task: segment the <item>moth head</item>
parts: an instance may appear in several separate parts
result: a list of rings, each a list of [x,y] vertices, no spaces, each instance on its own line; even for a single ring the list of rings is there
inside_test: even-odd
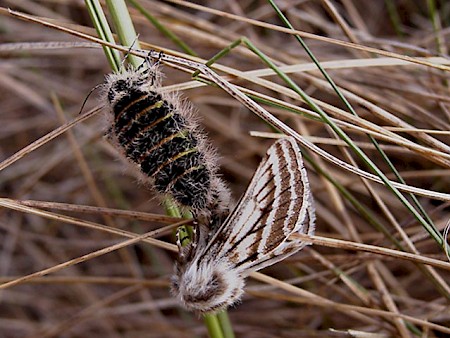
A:
[[[186,264],[176,264],[175,273],[172,279],[172,292],[186,309],[198,313],[204,313],[217,312],[237,302],[243,294],[244,278],[234,269],[230,265],[226,260],[216,259],[216,257],[204,257],[197,258]]]
[[[117,102],[123,97],[130,93],[130,91],[140,91],[145,92],[149,84],[149,80],[145,73],[137,70],[132,69],[128,69],[121,72],[110,74],[106,77],[103,89],[106,95],[107,100],[110,105],[113,105]]]

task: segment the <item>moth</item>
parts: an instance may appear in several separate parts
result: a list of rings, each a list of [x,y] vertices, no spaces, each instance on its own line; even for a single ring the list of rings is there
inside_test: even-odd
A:
[[[182,247],[183,237],[178,236],[179,255],[175,267],[175,272],[172,278],[172,292],[186,309],[199,313],[217,312],[239,301],[242,295],[246,277],[251,273],[276,263],[304,248],[308,243],[290,236],[295,233],[313,235],[315,227],[315,209],[306,171],[302,159],[301,152],[294,138],[286,137],[274,143],[268,150],[256,171],[246,191],[235,208],[221,226],[211,232],[199,225],[192,242]]]
[[[107,75],[103,88],[103,97],[110,113],[110,129],[109,134],[122,153],[139,168],[153,188],[161,194],[170,195],[179,206],[189,208],[196,218],[209,218],[213,215],[220,220],[228,214],[229,192],[222,180],[217,176],[216,154],[206,141],[206,138],[198,126],[192,112],[192,108],[176,94],[168,94],[163,92],[160,79],[162,77],[158,62],[152,63],[148,57],[139,68],[130,67],[119,72]]]

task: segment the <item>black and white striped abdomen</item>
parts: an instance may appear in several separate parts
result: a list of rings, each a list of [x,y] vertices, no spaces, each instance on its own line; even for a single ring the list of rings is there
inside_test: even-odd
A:
[[[113,118],[111,132],[126,157],[139,166],[140,170],[151,179],[154,187],[158,192],[171,195],[180,205],[192,208],[195,215],[205,213],[221,200],[219,208],[226,209],[228,205],[228,192],[216,174],[216,166],[214,162],[214,156],[205,143],[204,138],[193,121],[189,109],[181,104],[177,97],[168,97],[159,92],[159,85],[151,82],[157,80],[153,72],[150,77],[147,72],[132,69],[119,74],[112,74],[107,77],[105,88],[105,93]]]

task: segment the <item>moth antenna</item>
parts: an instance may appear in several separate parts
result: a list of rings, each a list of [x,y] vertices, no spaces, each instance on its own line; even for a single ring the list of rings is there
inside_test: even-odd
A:
[[[97,89],[104,86],[104,83],[100,84],[98,84],[91,89],[88,94],[84,100],[80,109],[79,114],[81,114],[88,99],[93,92]],[[130,53],[134,45],[138,39],[139,35],[138,33],[135,38],[129,48],[127,52],[121,62],[120,69],[121,72],[123,70],[124,64]],[[109,134],[111,129],[112,128],[109,128],[108,133]]]
[[[130,54],[136,42],[137,42],[140,35],[139,32],[134,39],[132,43],[125,54],[123,59],[122,59],[119,71],[120,73],[124,68],[124,66],[125,62]]]
[[[80,109],[79,114],[81,114],[88,99],[92,93],[96,90],[101,87],[103,87],[103,84],[98,84],[92,88],[89,92],[87,96],[85,98]]]

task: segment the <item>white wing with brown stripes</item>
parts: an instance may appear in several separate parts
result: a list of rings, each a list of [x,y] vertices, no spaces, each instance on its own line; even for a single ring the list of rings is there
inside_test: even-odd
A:
[[[272,145],[256,171],[246,192],[236,208],[216,234],[210,243],[216,253],[216,257],[227,257],[236,269],[240,270],[243,276],[253,272],[275,263],[294,253],[304,247],[306,243],[289,238],[290,234],[297,233],[312,235],[314,231],[315,215],[311,192],[306,171],[304,167],[299,147],[293,138],[284,138]]]
[[[218,311],[238,301],[243,293],[244,278],[251,273],[275,263],[295,253],[308,244],[290,236],[296,233],[314,235],[315,211],[307,174],[303,164],[300,150],[295,140],[288,137],[278,141],[270,147],[254,175],[246,192],[232,213],[207,242],[198,241],[186,248],[180,248],[180,254],[173,281],[173,292],[187,309],[203,313]]]

